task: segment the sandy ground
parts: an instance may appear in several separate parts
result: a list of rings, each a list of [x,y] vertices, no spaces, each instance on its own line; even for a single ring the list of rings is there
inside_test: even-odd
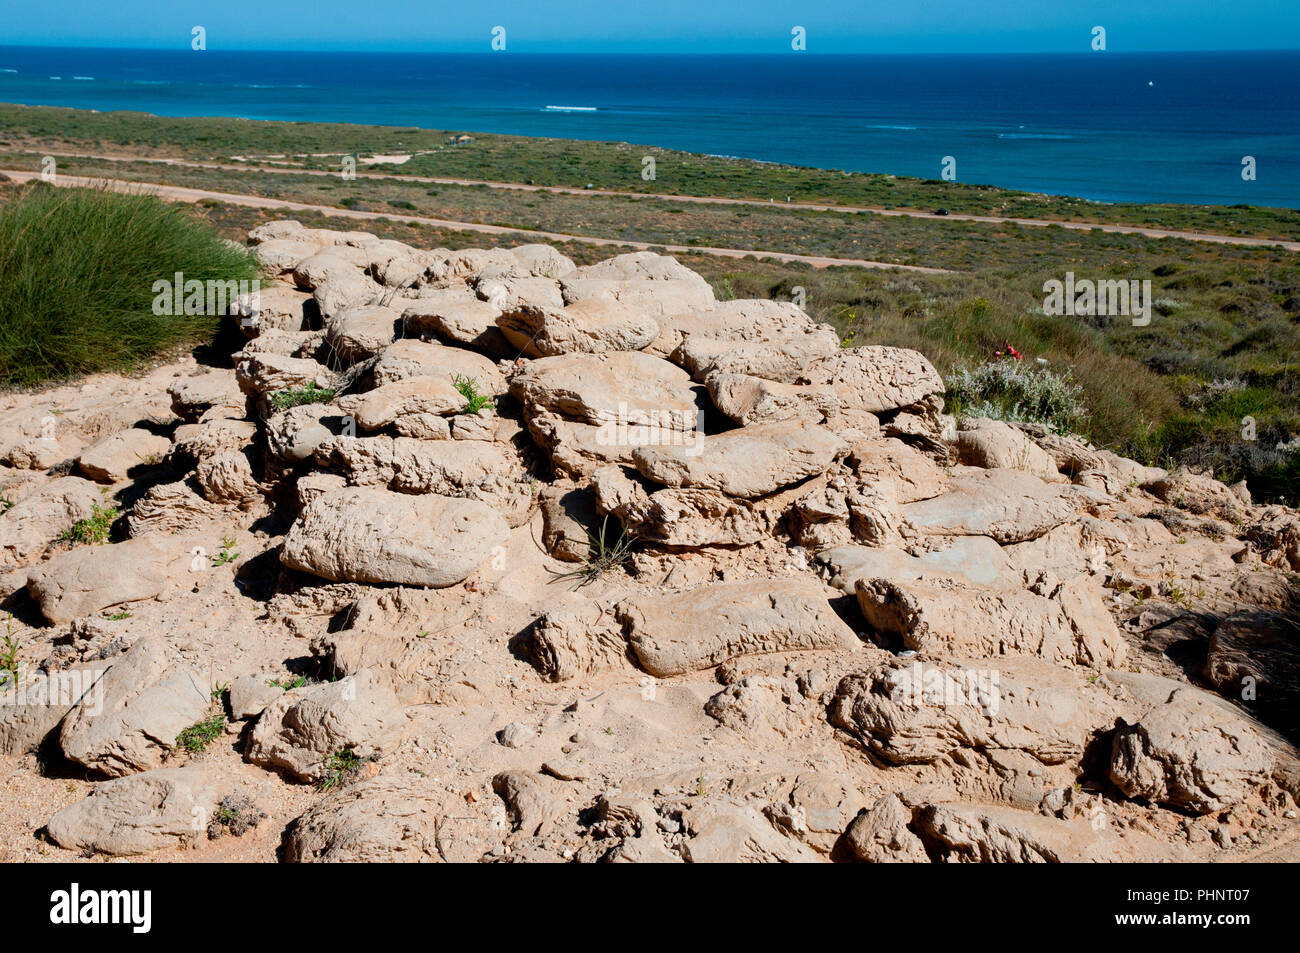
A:
[[[215,765],[230,782],[231,793],[246,794],[267,817],[254,829],[240,837],[228,836],[203,841],[201,850],[181,848],[161,850],[139,857],[116,858],[101,854],[84,855],[58,847],[45,839],[40,832],[50,815],[88,796],[95,784],[89,781],[38,775],[34,760],[0,762],[0,792],[6,807],[0,814],[0,863],[111,863],[134,862],[162,863],[198,860],[204,862],[276,862],[284,828],[322,796],[313,786],[288,784],[276,775],[244,762],[233,746],[237,738],[229,733],[198,760]]]

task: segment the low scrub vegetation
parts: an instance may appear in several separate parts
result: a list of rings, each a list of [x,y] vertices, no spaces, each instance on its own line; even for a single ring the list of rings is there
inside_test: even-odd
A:
[[[324,772],[317,782],[318,791],[325,792],[332,791],[357,774],[364,765],[364,761],[350,748],[343,748],[330,755],[325,761]]]
[[[960,417],[982,417],[1015,422],[1041,423],[1060,433],[1073,433],[1080,429],[1087,415],[1086,407],[1081,403],[1082,388],[1066,374],[1058,374],[1046,366],[1026,363],[1010,354],[973,367],[958,367],[946,380],[948,410]]]
[[[1010,235],[1000,245],[1008,267],[955,275],[909,275],[842,267],[822,269],[768,261],[731,262],[704,256],[678,256],[710,281],[720,297],[791,299],[800,287],[813,317],[836,326],[846,346],[878,344],[915,348],[928,356],[949,384],[948,408],[967,415],[1050,422],[1114,452],[1166,469],[1181,462],[1209,471],[1229,483],[1245,479],[1256,501],[1300,503],[1300,367],[1294,356],[1300,352],[1300,269],[1292,258],[1247,260],[1206,247],[1190,262],[1172,262],[1159,246],[1149,253],[1132,247],[1106,269],[1094,263],[1095,273],[1153,274],[1157,297],[1178,296],[1179,308],[1157,308],[1149,326],[1136,327],[1128,320],[1043,315],[1041,283],[1071,263],[1018,258],[1023,246]],[[1093,263],[1107,261],[1120,250],[1104,251],[1093,248]]]

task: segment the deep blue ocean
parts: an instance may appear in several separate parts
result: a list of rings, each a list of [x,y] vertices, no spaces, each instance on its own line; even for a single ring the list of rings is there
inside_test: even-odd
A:
[[[1159,201],[1300,207],[1300,52],[981,55],[635,55],[238,52],[0,47],[0,101],[182,115],[383,124],[629,142],[818,167],[939,178],[943,156],[955,157],[957,180],[1111,201]],[[1257,180],[1242,180],[1243,156],[1256,158]]]

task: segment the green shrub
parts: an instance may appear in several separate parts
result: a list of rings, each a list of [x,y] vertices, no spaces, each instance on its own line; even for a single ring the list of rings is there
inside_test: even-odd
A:
[[[1077,431],[1088,412],[1081,402],[1082,389],[1067,375],[1061,375],[1044,366],[1004,358],[971,367],[960,366],[948,377],[946,401],[952,412],[963,417],[986,417],[1013,422],[1029,422],[1045,424],[1062,433]]]
[[[60,539],[75,544],[90,544],[99,545],[107,543],[112,525],[121,513],[115,505],[103,506],[95,504],[92,511],[92,516],[75,522],[71,528],[63,533]]]
[[[188,280],[241,281],[257,277],[257,265],[251,254],[225,242],[181,208],[144,194],[125,194],[96,189],[60,188],[39,184],[0,204],[0,384],[24,386],[76,374],[107,370],[127,370],[169,346],[210,340],[220,316],[170,316],[153,314],[154,281],[173,281],[178,271]]]

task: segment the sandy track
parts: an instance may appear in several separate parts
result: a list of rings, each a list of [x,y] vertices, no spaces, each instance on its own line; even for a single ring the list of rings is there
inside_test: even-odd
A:
[[[665,194],[567,187],[554,187],[471,179],[433,177],[357,171],[355,177],[459,186],[482,186],[498,189],[623,198],[654,199],[699,204],[769,207],[775,205],[794,209],[930,219],[936,218],[933,214],[919,211],[870,207],[787,202],[779,203],[749,199]],[[1116,224],[950,213],[943,220],[993,224],[1010,224],[1029,227],[1057,227],[1082,231],[1098,230],[1102,232],[1255,247],[1278,247],[1300,253],[1300,242],[1275,239],[1225,235]],[[228,171],[251,171],[263,173],[309,175],[327,177],[337,176],[339,172],[239,163],[221,163],[192,160],[68,152],[47,152],[53,156],[119,162],[149,162],[167,165]]]
[[[280,199],[186,188],[159,184],[63,175],[58,175],[55,184],[62,186],[84,186],[105,185],[122,191],[147,190],[167,200],[191,203],[204,200],[213,200],[250,207],[315,212],[337,217],[360,220],[386,220],[493,234],[515,234],[547,242],[578,242],[600,246],[628,247],[642,250],[663,249],[673,253],[704,254],[735,258],[751,256],[789,262],[801,262],[817,267],[850,266],[874,269],[893,269],[932,274],[952,273],[944,269],[876,261],[803,255],[763,250],[678,245],[576,235],[406,215],[386,212],[370,212],[303,203]],[[24,183],[40,177],[40,173],[0,169],[0,173],[19,183]]]

